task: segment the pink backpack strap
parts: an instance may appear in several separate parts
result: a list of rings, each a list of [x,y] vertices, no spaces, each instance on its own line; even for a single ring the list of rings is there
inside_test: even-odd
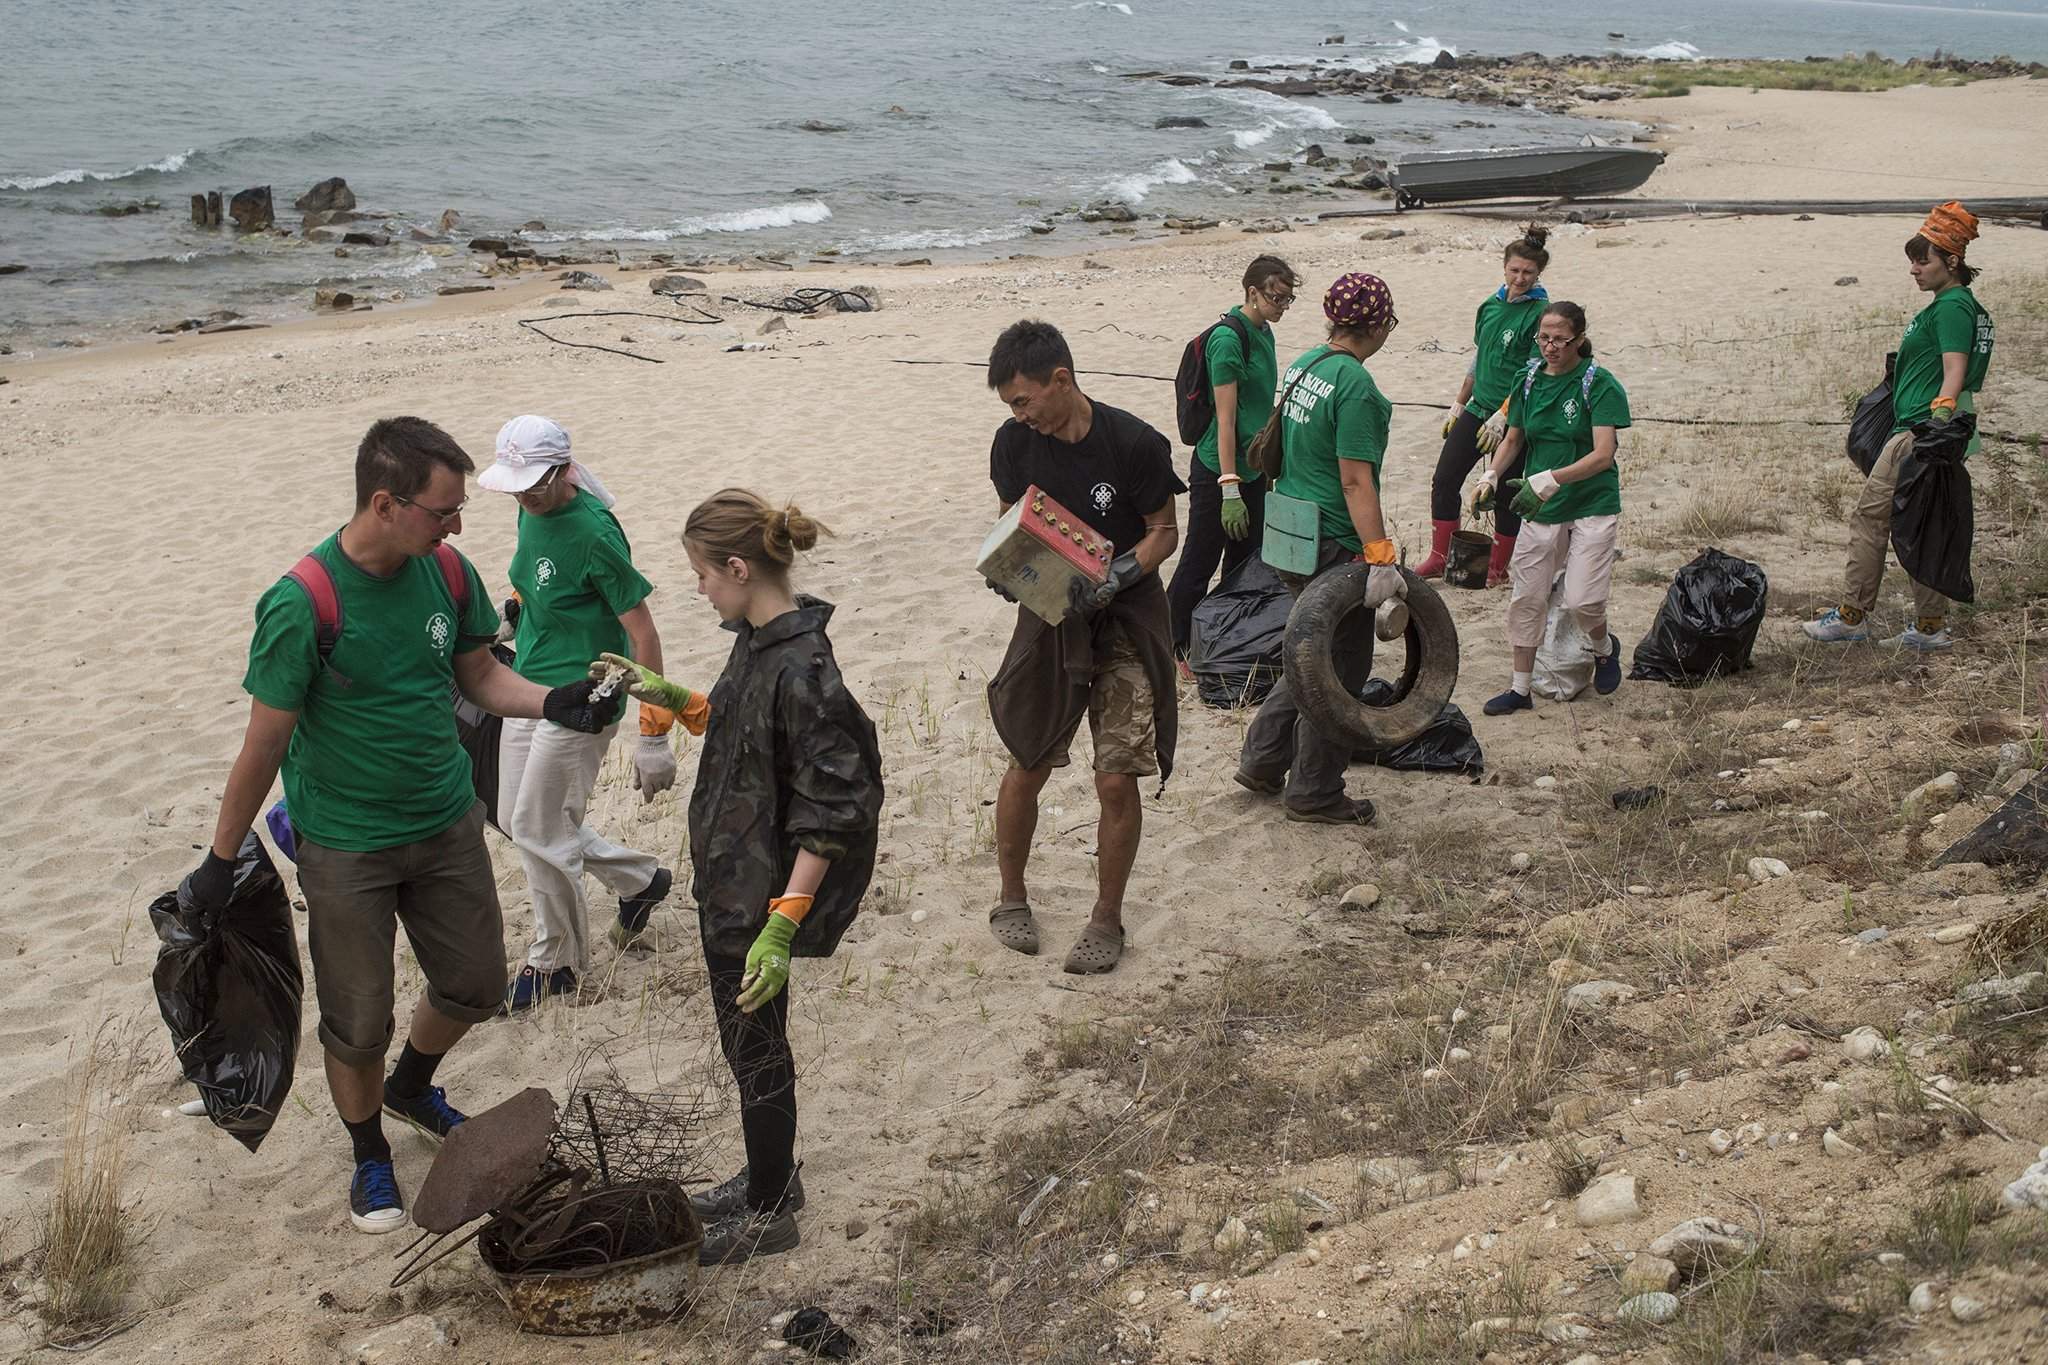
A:
[[[434,548],[433,554],[456,608],[459,629],[459,620],[466,612],[469,602],[469,577],[465,563],[460,554],[453,546],[444,541]]]
[[[285,575],[304,591],[314,612],[316,631],[316,650],[322,664],[328,660],[336,646],[343,626],[342,606],[334,580],[326,565],[315,554],[307,553]]]

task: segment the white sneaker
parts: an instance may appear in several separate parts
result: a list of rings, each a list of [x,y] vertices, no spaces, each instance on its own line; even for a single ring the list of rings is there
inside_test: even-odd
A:
[[[1868,639],[1868,631],[1862,623],[1851,624],[1842,617],[1838,609],[1831,609],[1817,619],[1803,623],[1803,630],[1810,639],[1821,642],[1836,643],[1861,642]]]
[[[1884,644],[1926,653],[1950,650],[1954,643],[1951,634],[1945,627],[1931,633],[1924,633],[1915,626],[1909,626],[1900,635],[1886,639]]]

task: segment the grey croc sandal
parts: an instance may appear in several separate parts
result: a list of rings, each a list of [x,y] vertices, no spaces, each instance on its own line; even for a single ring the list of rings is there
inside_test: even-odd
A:
[[[1021,901],[1000,902],[989,914],[989,923],[992,935],[1001,946],[1026,955],[1037,955],[1040,945],[1036,925],[1029,903]]]
[[[1110,972],[1120,960],[1125,940],[1122,928],[1110,930],[1089,922],[1067,956],[1063,968],[1069,974],[1100,974]]]

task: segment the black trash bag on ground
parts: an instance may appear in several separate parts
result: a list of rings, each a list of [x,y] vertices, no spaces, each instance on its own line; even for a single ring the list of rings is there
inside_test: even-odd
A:
[[[178,889],[162,894],[150,905],[150,917],[161,943],[153,973],[154,989],[185,1078],[198,1088],[211,1121],[254,1152],[271,1129],[290,1090],[299,1040],[303,985],[287,890],[258,837],[251,831],[239,851],[229,904],[211,920],[183,904]]]
[[[1483,751],[1466,716],[1456,704],[1446,703],[1433,723],[1417,737],[1385,751],[1361,750],[1354,752],[1353,761],[1403,771],[1464,773],[1475,777],[1484,772]],[[1384,678],[1371,678],[1357,693],[1367,705],[1387,705],[1396,700],[1396,688]]]
[[[1859,401],[1852,416],[1846,438],[1847,455],[1863,475],[1867,476],[1890,438],[1894,424],[1893,401],[1893,383],[1896,360],[1896,351],[1886,355],[1884,379]]]
[[[1971,478],[1965,466],[1965,454],[1976,429],[1976,416],[1961,412],[1946,423],[1922,422],[1911,428],[1913,447],[1899,465],[1891,517],[1891,540],[1900,565],[1912,579],[1958,602],[1974,602],[1974,585],[1970,569],[1974,522]]]
[[[1197,606],[1193,614],[1188,658],[1202,703],[1224,709],[1258,705],[1283,674],[1282,646],[1293,600],[1277,573],[1255,554],[1240,564]]]
[[[1750,667],[1753,646],[1766,612],[1769,580],[1760,566],[1710,547],[1677,572],[1649,633],[1637,644],[1628,677],[1694,687],[1716,676],[1736,673]]]

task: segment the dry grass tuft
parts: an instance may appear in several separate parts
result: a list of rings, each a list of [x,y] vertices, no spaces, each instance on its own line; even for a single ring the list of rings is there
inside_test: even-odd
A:
[[[1761,497],[1754,483],[1746,481],[1721,480],[1694,491],[1679,519],[1679,528],[1687,534],[1717,543],[1746,532],[1761,531],[1774,532],[1782,529],[1783,519],[1774,501]]]
[[[131,1089],[135,1076],[122,1059],[123,1044],[117,1029],[104,1026],[96,1032],[76,1069],[57,1184],[43,1213],[37,1259],[46,1290],[40,1311],[53,1331],[53,1342],[79,1341],[116,1320],[135,1278],[131,1254],[142,1233],[135,1208],[122,1202],[129,1143],[133,1131],[132,1112],[120,1091]]]

